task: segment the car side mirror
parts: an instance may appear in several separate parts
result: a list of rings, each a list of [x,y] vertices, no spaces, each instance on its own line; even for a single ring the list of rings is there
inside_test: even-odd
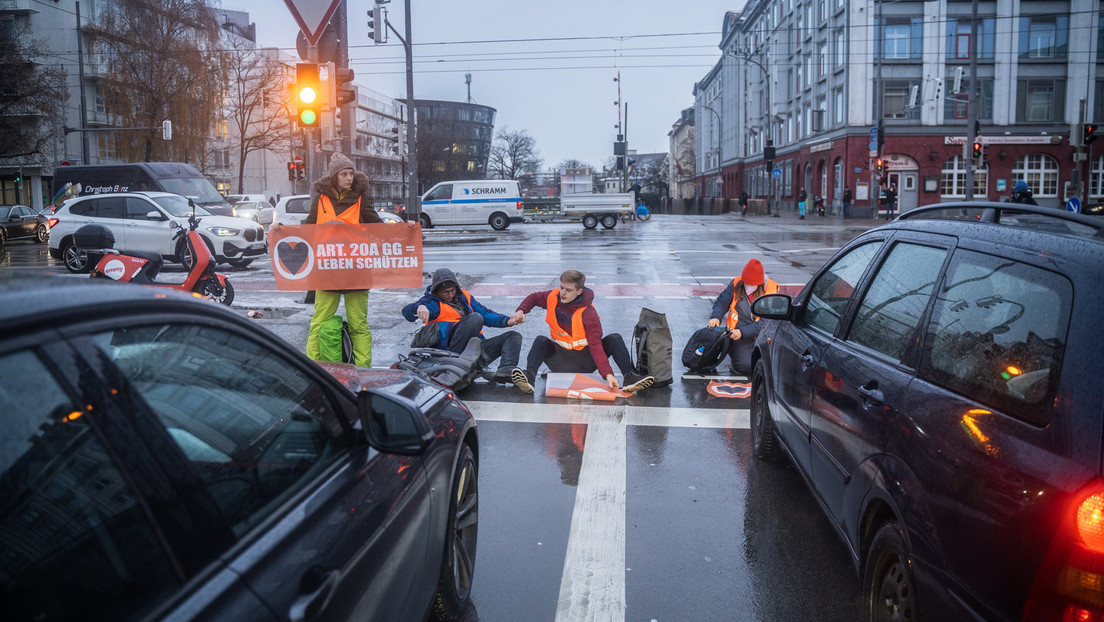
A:
[[[773,294],[759,297],[752,303],[752,312],[757,316],[769,319],[778,319],[782,320],[789,319],[793,309],[792,301],[789,295]]]
[[[165,218],[160,212],[156,210],[152,210],[146,214],[145,218],[148,220],[154,220],[156,221],[165,220]]]
[[[370,445],[382,452],[403,455],[419,455],[433,442],[434,434],[427,420],[414,403],[367,391],[359,391],[357,400],[358,417]]]

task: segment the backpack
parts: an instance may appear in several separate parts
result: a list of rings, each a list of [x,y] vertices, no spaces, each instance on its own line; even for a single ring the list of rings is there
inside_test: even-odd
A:
[[[335,315],[326,321],[322,326],[319,332],[319,360],[327,362],[353,363],[353,351],[351,337],[348,330],[348,325],[342,316]]]
[[[653,376],[655,380],[654,386],[659,387],[670,385],[673,381],[672,364],[672,355],[673,341],[665,315],[642,307],[638,322],[634,328],[632,351],[636,362],[634,369],[635,373],[647,376]]]
[[[480,371],[479,361],[482,343],[480,337],[473,337],[461,353],[433,348],[422,348],[414,349],[406,356],[400,355],[400,360],[391,366],[392,369],[401,369],[413,372],[444,387],[459,391],[469,386]]]
[[[687,342],[682,355],[682,363],[689,371],[704,371],[713,369],[721,363],[727,351],[730,331],[719,326],[698,329]]]

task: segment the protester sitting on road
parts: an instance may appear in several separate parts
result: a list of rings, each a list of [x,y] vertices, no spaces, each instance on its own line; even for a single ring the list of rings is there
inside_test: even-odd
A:
[[[487,339],[481,333],[485,326],[503,328],[524,322],[524,315],[507,316],[493,311],[480,304],[468,291],[461,289],[454,273],[447,268],[440,268],[433,273],[431,283],[421,298],[401,309],[403,315],[410,323],[420,319],[425,325],[415,335],[411,347],[427,347],[443,349],[458,353],[463,351],[472,337],[483,338],[478,366],[485,370],[496,359],[500,359],[497,371],[492,374],[484,371],[484,377],[489,381],[504,384],[511,383],[511,373],[518,365],[523,337],[516,331],[508,331]]]
[[[758,259],[753,258],[748,261],[739,277],[734,279],[720,294],[714,302],[709,327],[716,327],[724,320],[728,329],[731,342],[728,348],[732,374],[750,375],[751,357],[754,343],[760,331],[762,321],[751,313],[751,303],[761,295],[778,293],[778,283],[765,277],[763,266]]]
[[[523,317],[535,307],[545,308],[551,337],[537,336],[529,350],[525,369],[514,369],[513,383],[526,393],[533,393],[536,375],[542,364],[546,364],[551,372],[589,373],[598,370],[613,391],[621,387],[610,366],[609,357],[613,357],[624,378],[623,390],[633,392],[648,388],[656,382],[652,376],[642,376],[635,373],[628,350],[620,334],[612,333],[604,336],[599,316],[593,305],[594,292],[585,286],[585,275],[577,270],[568,270],[560,275],[560,288],[530,294],[520,304],[514,317]]]

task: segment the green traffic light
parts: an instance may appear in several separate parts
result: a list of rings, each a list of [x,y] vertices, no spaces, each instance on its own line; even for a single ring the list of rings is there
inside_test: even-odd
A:
[[[303,124],[308,125],[312,125],[316,122],[317,118],[315,111],[307,109],[300,113],[300,118]]]

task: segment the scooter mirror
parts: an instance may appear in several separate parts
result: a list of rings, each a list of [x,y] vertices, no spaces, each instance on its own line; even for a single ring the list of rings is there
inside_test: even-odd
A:
[[[180,227],[180,224],[174,220],[170,220],[170,229],[175,229]]]

